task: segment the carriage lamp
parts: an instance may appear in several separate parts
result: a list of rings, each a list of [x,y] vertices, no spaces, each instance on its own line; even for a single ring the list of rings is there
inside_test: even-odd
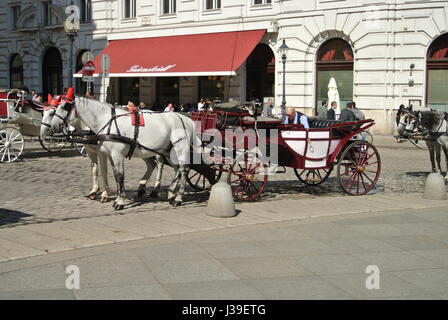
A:
[[[413,75],[413,69],[415,68],[415,64],[411,64],[410,67],[410,75],[408,85],[409,83],[409,87],[413,87],[415,83],[415,81]]]
[[[286,42],[283,38],[283,42],[282,44],[279,48],[279,52],[281,55],[282,62],[283,66],[283,87],[282,104],[281,109],[282,107],[282,117],[284,121],[285,113],[284,115],[286,105],[286,101],[285,84],[285,74],[286,76],[285,67],[286,63],[287,55],[289,48],[286,44]]]
[[[64,29],[66,33],[69,43],[69,59],[68,88],[73,87],[73,49],[74,43],[79,27],[80,16],[79,7],[75,6],[72,0],[69,6],[66,8],[65,13],[68,15],[64,24]]]

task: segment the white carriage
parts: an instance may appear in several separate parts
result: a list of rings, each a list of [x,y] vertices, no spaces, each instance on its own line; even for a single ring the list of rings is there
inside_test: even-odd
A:
[[[0,162],[13,162],[20,158],[23,153],[25,145],[25,141],[24,136],[31,137],[39,137],[42,118],[43,106],[26,99],[24,91],[14,89],[0,90]],[[50,141],[44,141],[39,138],[39,141],[44,149],[50,152],[56,152],[61,150],[65,145],[65,139],[61,139]]]

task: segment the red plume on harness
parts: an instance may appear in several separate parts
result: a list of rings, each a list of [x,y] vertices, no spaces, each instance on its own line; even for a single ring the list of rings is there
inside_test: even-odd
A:
[[[55,98],[52,100],[51,100],[49,104],[56,107],[60,104],[62,98],[61,96],[57,96],[57,98]]]
[[[64,99],[67,102],[71,103],[73,102],[74,94],[74,89],[75,88],[72,87],[68,88],[67,93]]]

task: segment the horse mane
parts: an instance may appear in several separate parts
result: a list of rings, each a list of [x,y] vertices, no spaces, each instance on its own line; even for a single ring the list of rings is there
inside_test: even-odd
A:
[[[96,106],[101,107],[107,107],[110,109],[114,108],[118,111],[119,110],[124,112],[128,112],[128,110],[120,106],[118,107],[114,107],[113,105],[106,102],[102,102],[90,97],[78,97],[79,101],[80,101],[83,103],[87,101],[91,104],[93,104],[95,108]]]
[[[436,111],[424,111],[420,112],[420,122],[423,127],[429,130],[433,131],[438,129],[443,118],[442,114]]]

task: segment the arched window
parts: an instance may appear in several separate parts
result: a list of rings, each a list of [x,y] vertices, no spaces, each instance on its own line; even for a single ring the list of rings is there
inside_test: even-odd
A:
[[[14,54],[11,59],[10,64],[10,88],[20,88],[23,84],[23,62],[19,54]]]
[[[448,111],[448,90],[446,90],[448,81],[448,34],[445,34],[436,39],[431,45],[428,51],[427,62],[427,106],[430,108],[442,111]]]
[[[316,109],[321,105],[323,101],[327,101],[329,106],[332,101],[328,101],[328,86],[331,78],[335,78],[338,89],[340,100],[340,104],[341,110],[345,108],[347,103],[353,100],[353,77],[354,55],[351,46],[345,41],[338,38],[337,38],[326,41],[320,48],[317,53],[316,70],[316,80],[317,86],[316,91]]]

